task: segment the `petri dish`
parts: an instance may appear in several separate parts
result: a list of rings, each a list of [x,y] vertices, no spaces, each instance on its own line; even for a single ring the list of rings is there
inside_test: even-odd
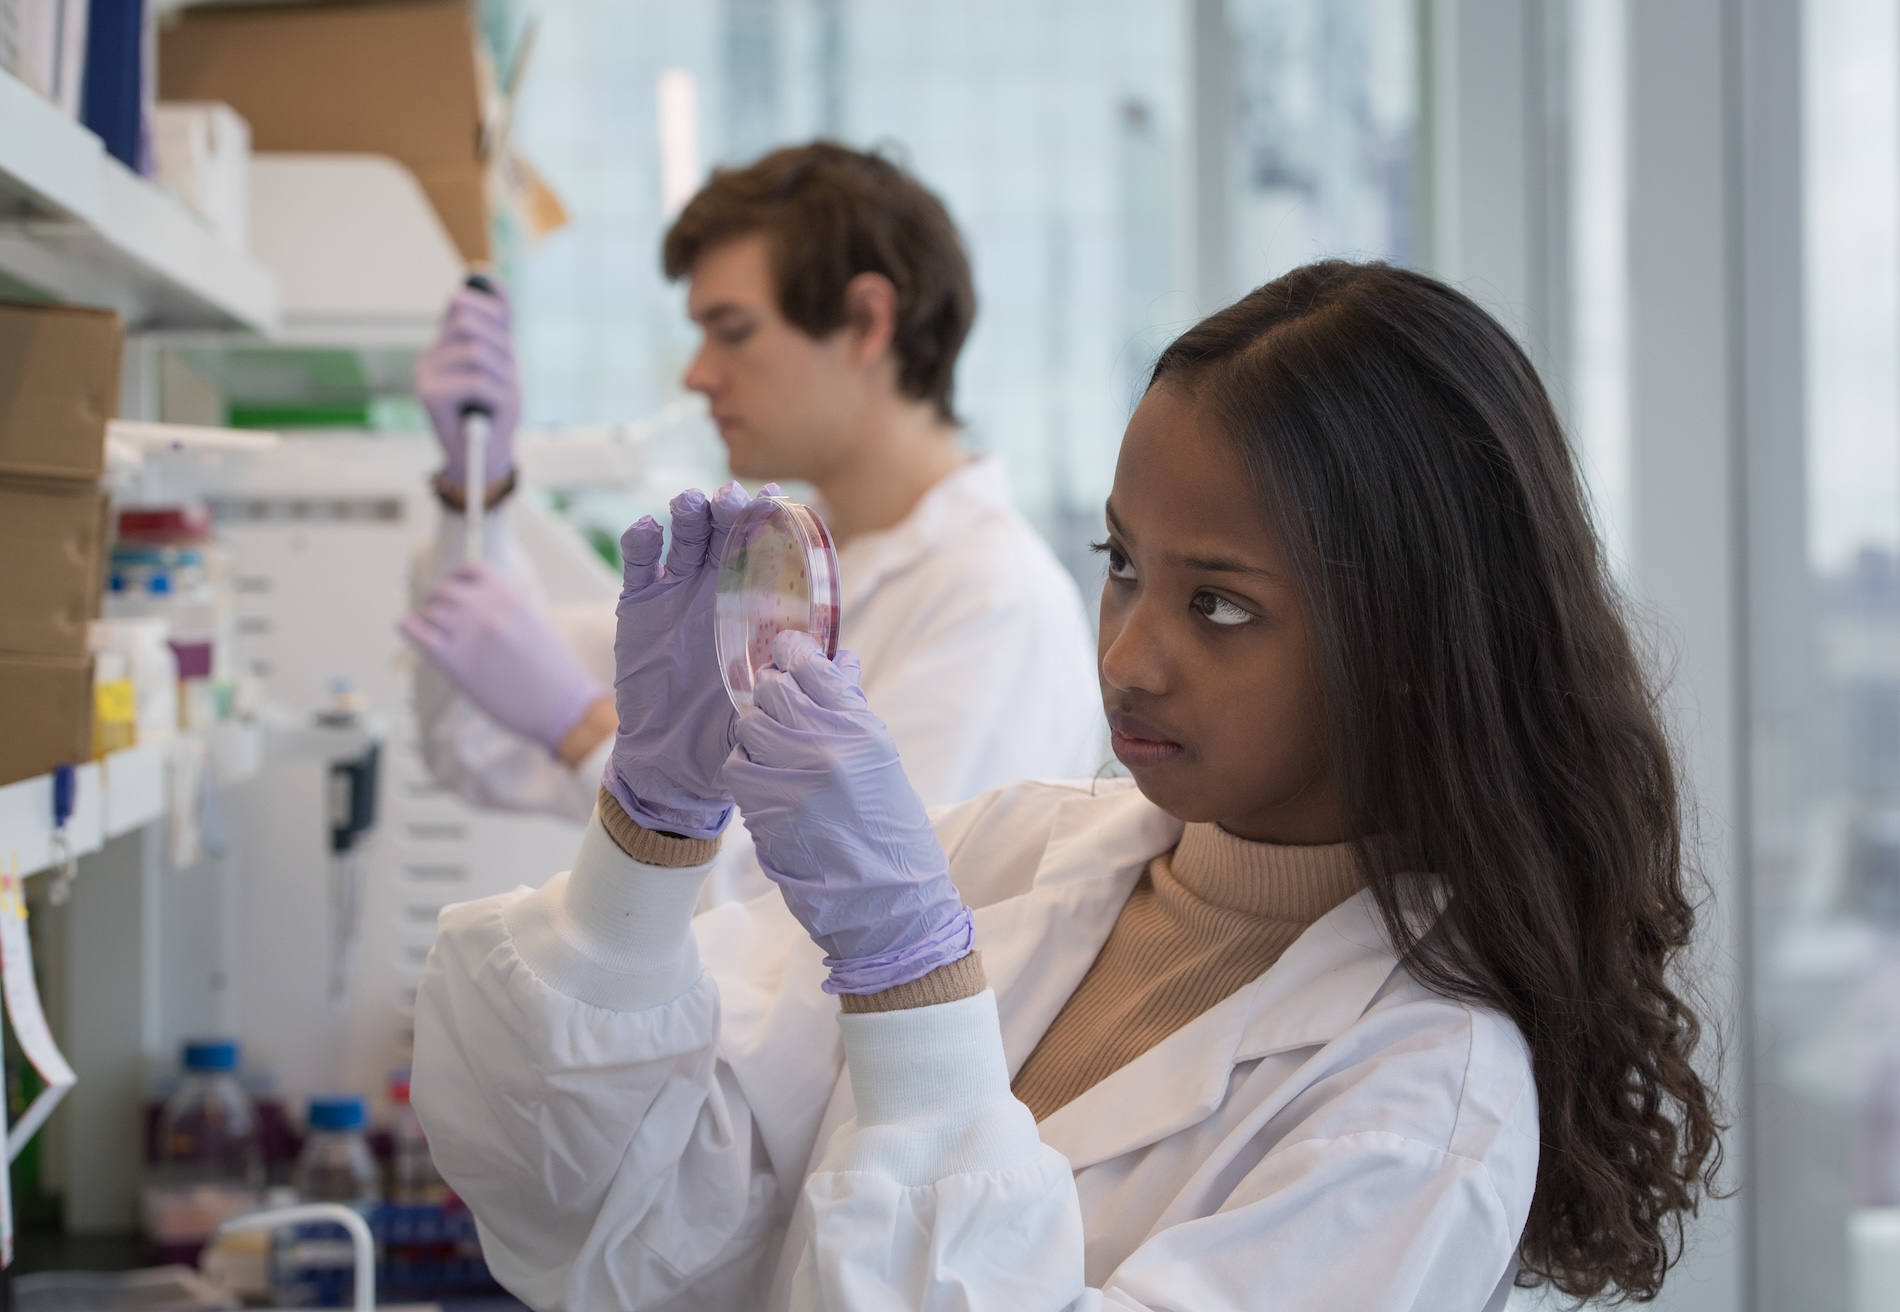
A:
[[[724,684],[734,705],[742,710],[752,705],[756,672],[770,662],[771,643],[778,633],[794,629],[812,634],[829,658],[837,655],[839,590],[837,558],[825,525],[812,509],[788,498],[764,496],[754,499],[730,530],[715,587],[715,645]]]

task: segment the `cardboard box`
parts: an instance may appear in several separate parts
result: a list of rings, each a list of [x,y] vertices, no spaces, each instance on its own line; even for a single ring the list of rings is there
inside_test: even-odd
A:
[[[87,623],[99,614],[109,518],[107,495],[91,483],[0,478],[0,655],[74,659],[87,653]],[[15,707],[2,697],[0,705],[9,723]]]
[[[5,731],[0,733],[0,786],[45,774],[59,765],[84,763],[92,754],[93,673],[91,656],[49,660],[0,655],[0,707],[4,708]]]
[[[115,312],[62,306],[0,302],[0,475],[95,482],[104,469],[106,423],[117,411],[123,332],[122,320]]]
[[[241,250],[249,250],[249,187],[250,137],[248,124],[228,106],[217,102],[163,102],[154,106],[151,133],[157,180],[198,213],[223,240]]]
[[[382,3],[289,3],[195,6],[172,13],[159,34],[159,86],[162,100],[223,101],[250,122],[253,149],[262,152],[362,152],[391,156],[414,172],[467,261],[490,259],[489,199],[480,143],[489,79],[478,51],[474,20],[467,0],[390,0]]]

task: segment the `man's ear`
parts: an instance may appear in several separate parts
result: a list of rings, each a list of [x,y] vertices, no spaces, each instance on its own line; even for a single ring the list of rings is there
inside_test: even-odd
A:
[[[866,367],[881,358],[889,348],[895,334],[897,311],[897,292],[890,279],[881,273],[863,272],[852,277],[846,286],[844,297],[847,325],[854,338],[851,353],[855,363]]]

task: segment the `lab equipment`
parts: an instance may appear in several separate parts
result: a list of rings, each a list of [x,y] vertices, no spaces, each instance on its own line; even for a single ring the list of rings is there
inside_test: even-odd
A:
[[[554,752],[590,706],[609,695],[542,615],[491,566],[478,562],[462,565],[439,583],[420,610],[400,620],[401,633],[440,669],[453,685],[498,723]]]
[[[762,869],[782,890],[787,907],[827,954],[826,992],[874,993],[916,979],[969,954],[973,941],[971,914],[950,879],[947,860],[922,803],[905,775],[895,745],[859,688],[857,662],[851,654],[834,663],[809,633],[787,631],[774,638],[768,653],[772,667],[759,672],[754,705],[739,713],[738,746],[725,772],[755,841]]]
[[[182,1051],[183,1078],[159,1113],[152,1176],[144,1192],[145,1232],[167,1259],[189,1261],[227,1218],[257,1205],[265,1176],[260,1121],[256,1107],[238,1079],[240,1048],[234,1039],[214,1038],[188,1041]]]
[[[630,818],[648,828],[707,840],[721,833],[732,815],[732,799],[723,779],[734,709],[718,675],[714,623],[716,577],[728,533],[752,502],[737,482],[724,484],[711,498],[694,488],[671,500],[671,542],[662,565],[663,530],[650,516],[637,521],[622,535],[623,586],[616,609],[615,690],[619,727],[602,783]]]
[[[130,676],[129,662],[125,653],[107,650],[95,653],[94,676],[93,732],[94,759],[131,747],[136,741],[137,704],[135,686]]]
[[[375,1305],[375,1248],[369,1225],[356,1208],[333,1202],[308,1202],[237,1217],[220,1228],[222,1235],[262,1229],[279,1237],[277,1265],[282,1276],[294,1278],[301,1270],[315,1273],[346,1269],[351,1275],[351,1302],[355,1312],[371,1312]],[[322,1288],[313,1281],[300,1285],[287,1278],[276,1282],[282,1301],[306,1302]],[[339,1228],[344,1232],[341,1242],[332,1237]]]
[[[410,1071],[406,1067],[391,1074],[388,1093],[394,1110],[389,1196],[394,1204],[440,1204],[448,1198],[449,1192],[433,1162],[421,1123],[410,1102]]]
[[[143,744],[161,743],[173,737],[179,725],[179,666],[176,653],[170,644],[170,621],[159,616],[94,620],[89,628],[89,644],[101,666],[110,670],[123,666],[123,678],[129,683],[132,702],[131,741]]]
[[[77,857],[71,826],[77,803],[77,774],[74,766],[70,763],[57,765],[52,773],[53,828],[51,838],[51,851],[54,879],[48,890],[49,903],[56,906],[64,905],[70,896],[71,886],[77,874]]]
[[[483,534],[488,444],[493,422],[493,406],[483,399],[472,399],[462,403],[460,417],[467,464],[465,475],[465,551],[467,562],[477,562],[484,558]],[[490,295],[495,293],[494,285],[482,274],[471,274],[464,284],[468,289]]]
[[[104,612],[111,621],[161,619],[169,626],[166,638],[176,660],[178,727],[202,731],[231,714],[239,698],[235,650],[235,610],[228,566],[221,545],[213,538],[211,520],[204,506],[187,504],[125,508],[117,514],[118,539],[111,553]]]
[[[371,1307],[378,1292],[391,1302],[429,1304],[447,1296],[492,1296],[501,1293],[483,1258],[475,1220],[464,1204],[451,1200],[443,1205],[385,1203],[369,1209],[333,1203],[287,1205],[234,1218],[219,1231],[219,1251],[233,1251],[233,1237],[261,1231],[273,1234],[270,1285],[266,1290],[279,1304]]]
[[[734,522],[721,557],[716,592],[716,647],[722,677],[731,700],[740,711],[751,705],[758,670],[769,662],[773,640],[780,632],[801,631],[812,634],[828,660],[837,654],[839,615],[839,573],[836,555],[825,523],[808,507],[784,497],[762,495]]]
[[[293,1184],[304,1201],[370,1205],[379,1201],[381,1193],[377,1163],[366,1138],[367,1114],[364,1099],[358,1095],[335,1095],[311,1098],[308,1115],[308,1135],[293,1172]]]
[[[372,738],[358,755],[331,761],[328,772],[330,841],[331,920],[331,1002],[339,1008],[347,1002],[360,946],[363,891],[361,842],[375,825],[380,761],[380,741]],[[347,675],[332,681],[332,705],[316,717],[320,727],[353,731],[364,728],[364,698]]]
[[[416,375],[418,392],[447,457],[442,477],[452,485],[460,483],[464,499],[464,558],[471,562],[484,559],[484,502],[488,483],[505,476],[513,466],[511,435],[519,408],[519,387],[515,372],[507,304],[496,284],[483,273],[471,273],[450,305],[437,339],[418,361]]]
[[[496,284],[479,274],[469,277],[448,304],[438,335],[417,361],[415,376],[417,395],[427,413],[443,455],[442,479],[452,488],[465,488],[477,470],[486,484],[504,478],[514,465],[514,436],[521,403],[507,298]],[[490,425],[482,458],[474,461],[465,442],[464,415],[478,411],[489,416]]]
[[[366,1136],[367,1116],[364,1098],[354,1095],[315,1097],[309,1103],[306,1140],[293,1172],[293,1185],[304,1204],[338,1204],[328,1208],[290,1208],[278,1214],[273,1245],[272,1281],[278,1302],[334,1304],[343,1271],[355,1269],[356,1306],[365,1306],[365,1285],[373,1287],[374,1248],[369,1239],[368,1218],[381,1200],[380,1173]],[[337,1234],[339,1224],[348,1235]]]

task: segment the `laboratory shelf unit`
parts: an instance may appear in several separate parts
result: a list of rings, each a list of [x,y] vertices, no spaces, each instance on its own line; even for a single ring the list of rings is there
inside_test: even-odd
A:
[[[106,153],[99,138],[8,73],[0,72],[0,275],[59,301],[117,309],[133,329],[209,329],[271,335],[279,323],[279,295],[276,277],[248,253],[217,236],[176,197],[134,173]]]
[[[67,832],[74,857],[95,853],[108,841],[159,819],[166,813],[170,783],[167,766],[171,743],[140,744],[77,766],[74,808]],[[54,825],[54,778],[50,773],[0,787],[0,873],[30,875],[50,868],[56,860]],[[260,722],[234,720],[221,723],[200,736],[208,743],[210,769],[216,784],[224,788],[253,777],[262,766],[265,752],[265,728]]]

